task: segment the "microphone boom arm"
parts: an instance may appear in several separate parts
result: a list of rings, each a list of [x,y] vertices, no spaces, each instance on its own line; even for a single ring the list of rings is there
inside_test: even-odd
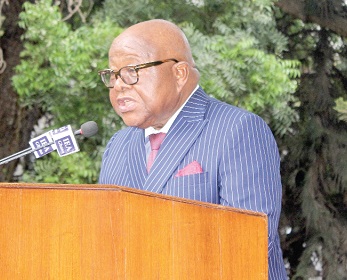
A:
[[[46,144],[35,149],[33,149],[30,147],[26,149],[9,156],[4,158],[0,160],[0,165],[6,164],[7,163],[11,161],[24,156],[33,152],[35,152],[53,144],[55,143],[53,142],[48,142],[50,143],[46,143]]]

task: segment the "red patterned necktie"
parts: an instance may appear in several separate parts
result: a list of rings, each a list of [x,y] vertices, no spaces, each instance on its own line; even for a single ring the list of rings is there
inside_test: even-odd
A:
[[[147,164],[147,171],[149,172],[154,162],[156,155],[157,155],[161,144],[166,135],[166,133],[160,133],[156,134],[153,134],[149,135],[149,137],[151,148],[151,152],[150,152]]]

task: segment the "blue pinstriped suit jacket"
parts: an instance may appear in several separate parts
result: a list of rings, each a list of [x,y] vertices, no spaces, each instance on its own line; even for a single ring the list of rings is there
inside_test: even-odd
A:
[[[164,194],[262,212],[268,214],[269,228],[269,279],[286,279],[282,256],[277,229],[281,205],[281,196],[280,161],[277,146],[271,131],[263,120],[254,114],[211,98],[199,87],[186,104],[171,127],[162,144],[159,152],[149,175],[146,169],[146,157],[144,133],[143,129],[129,127],[119,131],[113,136],[107,145],[103,158],[99,184],[113,184],[131,187]],[[198,161],[203,169],[203,173],[179,177],[175,177],[178,171],[194,161]]]

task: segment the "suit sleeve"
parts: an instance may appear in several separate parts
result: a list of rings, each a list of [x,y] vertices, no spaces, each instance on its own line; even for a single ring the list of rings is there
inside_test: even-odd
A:
[[[280,173],[280,161],[278,149],[272,133],[266,123],[258,116],[251,114],[245,114],[229,128],[230,130],[224,139],[225,149],[221,157],[219,168],[219,184],[221,204],[233,207],[251,210],[261,212],[267,214],[268,218],[268,235],[269,267],[269,279],[283,279],[283,260],[278,238],[278,224],[280,215],[282,191]]]

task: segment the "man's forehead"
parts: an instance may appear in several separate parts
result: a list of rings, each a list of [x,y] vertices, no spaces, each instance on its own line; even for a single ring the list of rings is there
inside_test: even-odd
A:
[[[152,41],[146,39],[142,37],[132,36],[123,36],[121,37],[117,37],[113,42],[111,46],[109,51],[109,55],[110,59],[113,57],[117,57],[121,56],[128,57],[142,57],[145,59],[150,59],[155,58],[159,54],[161,50],[160,46],[158,46]]]

